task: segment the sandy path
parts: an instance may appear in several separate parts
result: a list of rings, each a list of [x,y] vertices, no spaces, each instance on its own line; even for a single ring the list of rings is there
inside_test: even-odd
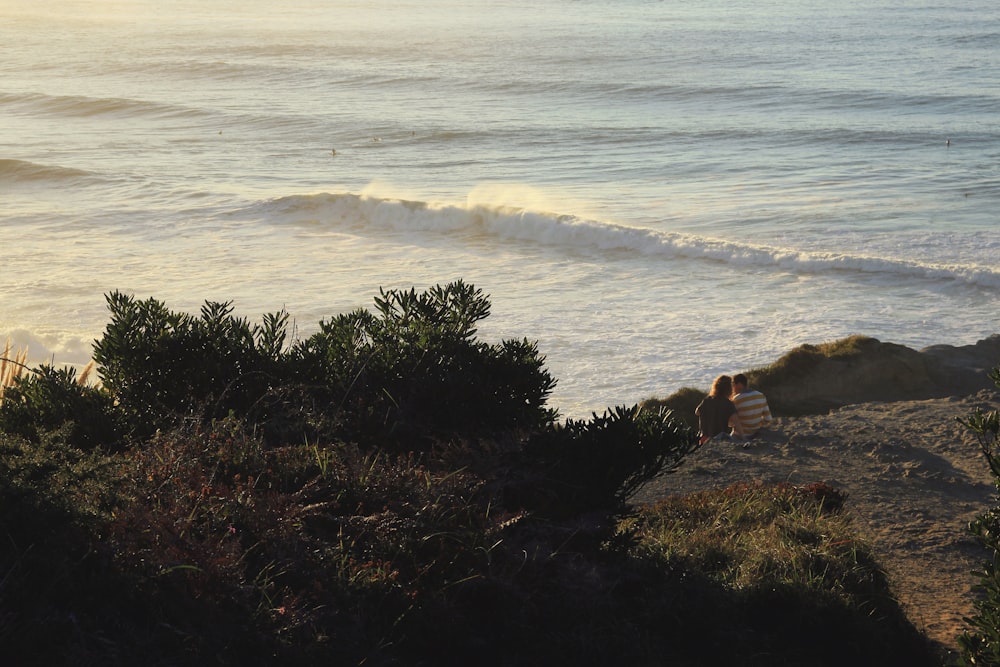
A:
[[[667,495],[749,481],[807,483],[822,480],[848,493],[846,506],[862,535],[869,541],[888,574],[893,589],[910,619],[947,650],[957,650],[956,638],[966,627],[961,618],[971,614],[975,576],[971,573],[987,556],[966,530],[969,522],[996,502],[996,492],[985,461],[973,436],[955,420],[977,409],[1000,409],[1000,393],[986,389],[968,397],[849,405],[825,415],[778,419],[773,427],[748,450],[726,443],[712,443],[688,458],[678,472],[654,479],[633,498],[633,502],[650,502]]]

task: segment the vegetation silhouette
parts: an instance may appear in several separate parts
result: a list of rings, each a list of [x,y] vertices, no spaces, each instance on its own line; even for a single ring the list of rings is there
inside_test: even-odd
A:
[[[460,281],[428,290],[381,291],[371,311],[362,309],[321,322],[316,335],[289,341],[287,313],[266,314],[258,325],[234,316],[232,303],[206,303],[198,316],[173,312],[156,300],[109,293],[110,321],[94,348],[100,384],[79,383],[74,371],[41,368],[13,379],[0,404],[0,650],[16,664],[465,665],[932,665],[937,657],[897,606],[880,568],[840,511],[843,499],[829,487],[739,487],[633,508],[628,497],[651,477],[677,468],[697,445],[695,431],[665,407],[617,406],[588,420],[561,421],[545,403],[555,384],[535,344],[525,339],[486,343],[476,339],[476,324],[489,314],[489,300],[481,291]]]

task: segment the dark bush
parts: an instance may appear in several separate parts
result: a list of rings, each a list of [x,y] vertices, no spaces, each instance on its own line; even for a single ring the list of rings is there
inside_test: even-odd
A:
[[[382,448],[395,441],[403,451],[460,433],[535,429],[552,422],[558,414],[544,405],[555,384],[533,342],[509,339],[492,345],[475,340],[476,324],[489,314],[490,303],[481,291],[460,281],[425,291],[383,291],[375,301],[375,313],[362,309],[321,322],[317,333],[285,350],[287,313],[265,315],[262,324],[251,326],[245,319],[232,317],[232,304],[207,302],[198,317],[172,312],[156,299],[141,301],[115,291],[107,297],[111,320],[94,350],[103,384],[122,408],[132,435],[140,439],[193,418],[203,423],[233,413],[260,426],[272,440],[288,442],[308,438],[336,438],[378,442]]]
[[[147,446],[129,452],[129,478],[135,480],[135,500],[108,524],[105,546],[119,566],[156,595],[148,609],[147,632],[159,637],[167,627],[186,641],[174,649],[173,659],[182,664],[198,664],[198,656],[212,655],[226,664],[314,664],[314,658],[341,664],[378,664],[377,655],[404,639],[396,629],[432,595],[480,572],[496,539],[491,528],[499,523],[475,498],[481,481],[460,471],[435,471],[413,456],[365,452],[351,445],[265,447],[258,437],[230,419],[209,426],[158,434]]]
[[[172,312],[162,303],[152,298],[141,301],[117,291],[106,296],[111,318],[101,339],[95,342],[94,356],[103,385],[121,406],[132,435],[141,439],[160,429],[167,429],[192,416],[208,419],[224,416],[232,410],[241,415],[250,414],[274,385],[279,383],[288,315],[282,312],[266,315],[262,324],[251,326],[246,319],[233,317],[231,303],[206,302],[199,317]]]
[[[341,416],[349,430],[345,435],[351,439],[380,442],[383,447],[390,441],[404,442],[404,448],[413,448],[419,439],[443,438],[462,433],[485,434],[500,431],[537,429],[553,421],[558,415],[544,405],[555,384],[534,344],[526,340],[506,340],[493,346],[475,340],[476,324],[489,315],[490,303],[480,290],[459,280],[444,287],[437,286],[425,292],[384,290],[375,301],[376,314],[362,309],[320,323],[320,331],[292,348],[290,352],[298,379],[307,386],[317,388],[316,404],[325,403],[327,412]]]
[[[97,551],[103,527],[119,503],[119,493],[126,484],[119,462],[97,450],[87,452],[70,443],[71,428],[69,424],[60,430],[43,434],[34,441],[0,433],[0,622],[0,653],[5,664],[20,665],[90,664],[87,655],[91,643],[100,643],[99,635],[114,632],[108,623],[107,600],[118,600],[119,579]],[[98,627],[89,626],[96,617]]]
[[[629,496],[650,479],[664,471],[675,469],[687,455],[698,447],[696,432],[666,409],[643,410],[636,406],[629,408],[619,406],[599,417],[594,413],[592,420],[567,420],[563,426],[554,426],[532,437],[524,450],[524,458],[543,478],[537,483],[550,491],[549,500],[537,507],[558,516],[568,516],[603,509],[617,511],[624,507]]]
[[[69,443],[84,450],[101,446],[109,451],[120,448],[123,436],[123,425],[120,412],[109,393],[101,388],[80,383],[73,368],[56,368],[43,364],[31,372],[16,379],[13,385],[5,389],[0,406],[0,431],[22,436],[35,443],[39,443],[44,433],[58,429],[67,423],[71,424],[67,437]]]

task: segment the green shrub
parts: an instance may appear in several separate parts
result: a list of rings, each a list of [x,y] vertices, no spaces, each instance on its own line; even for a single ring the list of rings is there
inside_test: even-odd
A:
[[[537,469],[542,477],[538,485],[549,490],[548,500],[535,507],[560,517],[603,509],[617,511],[624,507],[627,500],[639,487],[662,472],[675,469],[698,446],[696,433],[668,409],[642,410],[637,405],[630,408],[619,406],[599,417],[594,413],[592,420],[567,420],[564,425],[549,428],[530,439],[524,451],[529,469]]]
[[[965,664],[974,665],[1000,665],[1000,505],[996,505],[970,523],[969,529],[992,556],[982,566],[977,587],[980,594],[974,603],[975,613],[971,618],[965,619],[971,629],[958,638]],[[994,478],[994,484],[1000,492],[1000,439],[1000,413],[978,411],[961,421],[976,434],[979,445]],[[1000,388],[1000,366],[991,372],[990,376]]]
[[[558,416],[544,405],[555,384],[533,342],[512,339],[491,345],[475,340],[476,324],[489,314],[490,303],[481,291],[460,281],[424,291],[382,291],[373,312],[362,309],[321,322],[317,333],[285,350],[287,313],[265,315],[262,324],[252,326],[244,319],[232,317],[232,304],[206,302],[199,317],[173,312],[154,299],[140,301],[116,291],[107,297],[111,319],[93,354],[105,387],[121,407],[133,437],[139,440],[193,418],[204,423],[233,413],[256,424],[275,442],[317,438],[377,441],[383,447],[396,441],[404,451],[454,434],[540,428]]]
[[[498,431],[537,429],[553,421],[557,414],[544,405],[555,384],[534,344],[526,340],[506,340],[493,346],[475,340],[476,324],[489,315],[490,303],[480,290],[459,280],[444,287],[437,286],[425,292],[385,290],[375,301],[376,313],[361,309],[320,323],[320,331],[292,348],[290,353],[299,378],[306,386],[319,388],[314,400],[345,420],[349,438],[381,442],[383,447],[391,439],[413,447],[420,438],[441,438],[460,433],[481,435]]]
[[[256,408],[278,378],[286,333],[287,314],[282,312],[266,315],[262,324],[251,326],[246,319],[233,317],[231,303],[206,302],[199,317],[172,312],[162,303],[153,299],[141,301],[117,291],[106,296],[111,318],[101,339],[95,342],[94,356],[103,385],[122,408],[132,435],[140,440],[160,429],[167,429],[192,416],[209,419],[224,416],[232,411],[245,416]]]
[[[120,448],[123,435],[123,426],[120,413],[108,392],[101,388],[80,383],[73,368],[58,369],[47,365],[41,365],[32,372],[16,378],[11,386],[7,387],[0,405],[0,431],[18,435],[38,444],[44,433],[61,428],[65,424],[71,424],[67,437],[70,444],[85,449],[100,446],[110,451]]]

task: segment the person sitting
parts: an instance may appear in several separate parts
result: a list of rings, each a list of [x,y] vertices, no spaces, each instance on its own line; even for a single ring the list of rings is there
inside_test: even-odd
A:
[[[736,407],[730,399],[732,391],[732,378],[727,375],[722,375],[716,378],[709,393],[694,411],[698,417],[699,431],[699,443],[703,444],[720,434],[727,435],[731,428],[734,435],[743,436],[743,427],[737,415]]]
[[[732,380],[733,388],[732,401],[735,405],[743,433],[748,438],[752,438],[764,427],[772,423],[772,417],[766,397],[760,391],[749,389],[746,375],[741,373],[735,375]]]

